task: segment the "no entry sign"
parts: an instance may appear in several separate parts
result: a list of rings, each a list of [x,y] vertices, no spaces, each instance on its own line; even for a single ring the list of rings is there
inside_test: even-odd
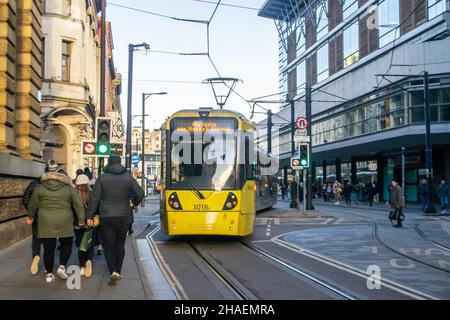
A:
[[[291,157],[291,168],[295,170],[298,170],[300,167],[300,158],[293,157],[292,159]]]
[[[84,156],[95,156],[96,154],[96,143],[94,142],[83,142],[82,150]]]

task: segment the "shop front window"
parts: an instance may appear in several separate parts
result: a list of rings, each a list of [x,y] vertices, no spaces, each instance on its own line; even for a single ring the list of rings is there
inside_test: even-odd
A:
[[[342,183],[351,183],[352,179],[351,174],[351,163],[341,163],[341,171]]]
[[[336,165],[328,165],[326,168],[326,181],[330,183],[334,183],[335,180],[336,182]]]

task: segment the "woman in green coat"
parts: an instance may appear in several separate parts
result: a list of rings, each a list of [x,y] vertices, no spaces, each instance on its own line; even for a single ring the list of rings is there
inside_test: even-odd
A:
[[[44,262],[46,273],[46,282],[53,282],[55,278],[53,274],[54,260],[57,239],[61,242],[60,259],[60,265],[57,271],[57,275],[64,280],[68,278],[65,270],[65,266],[69,259],[72,251],[73,237],[74,232],[73,227],[73,209],[77,215],[81,225],[84,225],[85,217],[84,206],[80,198],[75,190],[71,185],[70,178],[65,174],[56,172],[57,168],[56,163],[54,166],[50,166],[49,172],[43,174],[41,178],[42,184],[36,188],[28,206],[29,216],[28,223],[31,223],[37,211],[39,211],[38,236],[41,240],[44,247]]]

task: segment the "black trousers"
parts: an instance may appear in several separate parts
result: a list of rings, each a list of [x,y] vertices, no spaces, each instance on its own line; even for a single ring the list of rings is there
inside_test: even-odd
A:
[[[53,271],[55,254],[57,239],[55,238],[40,238],[41,241],[44,247],[44,265],[47,273],[52,273]],[[69,237],[65,238],[58,238],[61,245],[60,255],[59,262],[60,265],[66,265],[71,255],[73,241],[73,237]]]
[[[100,230],[103,242],[104,253],[110,273],[116,272],[120,273],[122,268],[123,261],[125,256],[125,243],[130,222],[130,216],[124,217],[117,217],[103,218],[101,219]]]
[[[94,243],[93,243],[90,248],[87,252],[81,251],[78,249],[79,266],[81,267],[85,267],[86,263],[86,261],[90,260],[92,261],[94,254],[94,247],[95,247]],[[83,228],[79,229],[75,229],[75,239],[76,247],[79,248],[81,244],[83,237],[84,234],[86,230]],[[96,235],[97,231],[95,228],[94,231],[93,239],[95,239],[95,233]]]
[[[40,256],[41,250],[41,246],[42,240],[37,237],[38,233],[38,227],[37,220],[34,220],[32,224],[32,245],[31,243],[32,251],[32,258],[34,258],[36,256]]]

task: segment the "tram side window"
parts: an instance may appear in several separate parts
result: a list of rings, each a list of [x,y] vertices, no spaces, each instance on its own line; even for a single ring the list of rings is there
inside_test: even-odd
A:
[[[254,165],[255,164],[251,163],[250,150],[250,138],[247,136],[245,139],[245,172],[246,180],[253,180],[254,178]]]

